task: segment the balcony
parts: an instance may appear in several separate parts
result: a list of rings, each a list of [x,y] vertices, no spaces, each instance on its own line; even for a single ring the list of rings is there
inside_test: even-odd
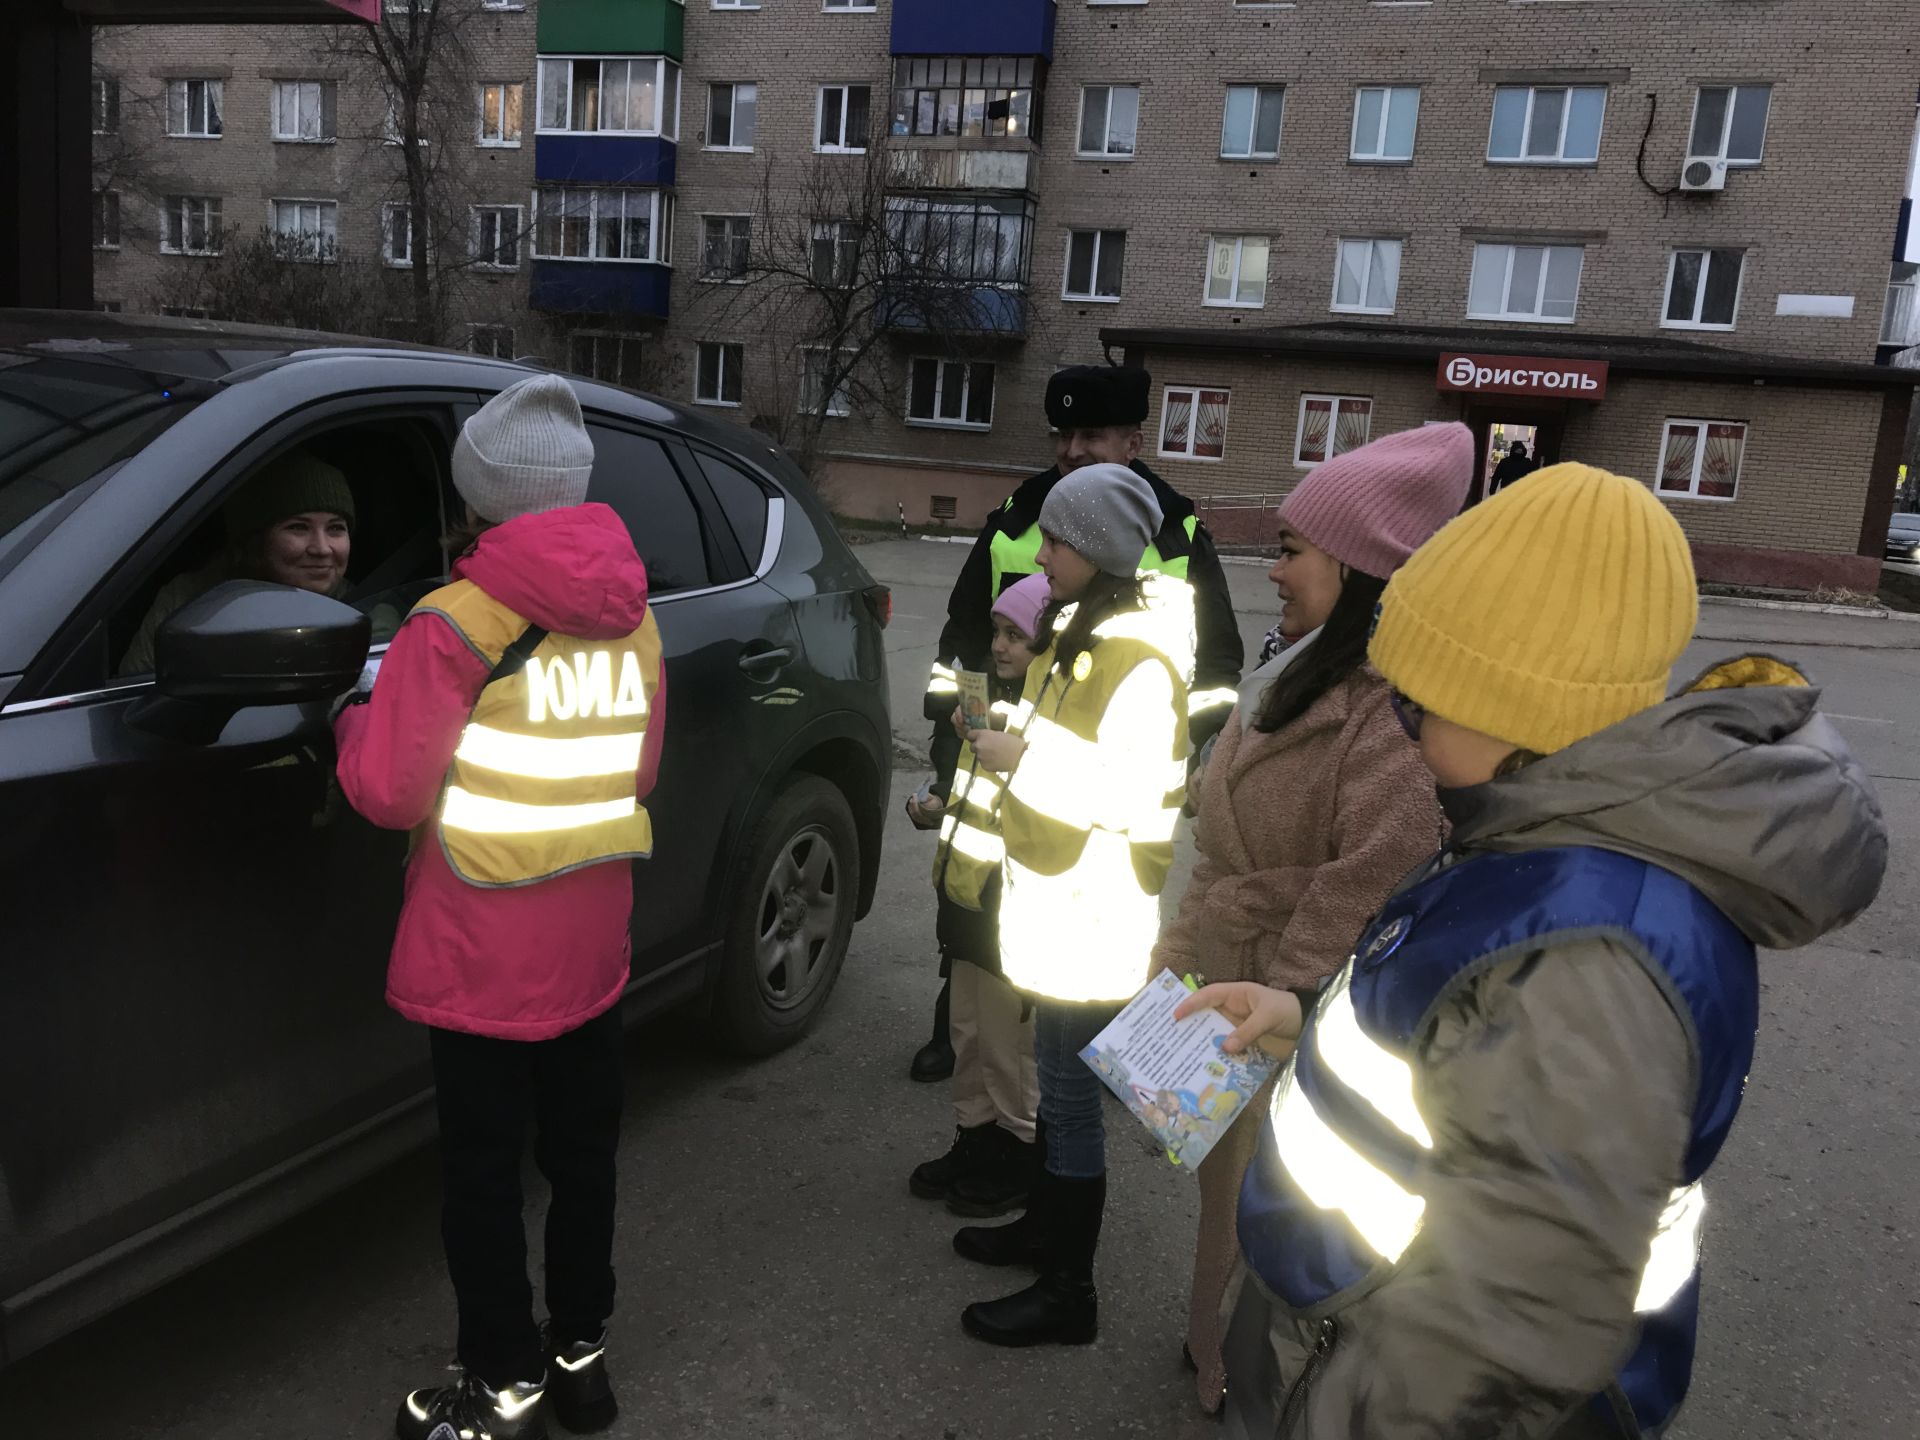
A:
[[[531,263],[530,306],[537,311],[558,314],[594,314],[667,318],[672,272],[667,265],[618,261],[584,261],[535,258]]]
[[[537,48],[544,53],[664,54],[679,60],[683,55],[685,7],[679,0],[543,0],[538,9]]]
[[[1034,152],[1027,150],[930,148],[942,144],[940,140],[914,141],[911,149],[898,140],[888,154],[888,186],[904,190],[930,189],[955,191],[984,190],[1026,192],[1037,177]],[[957,142],[947,141],[948,148]]]
[[[960,336],[1009,339],[1025,339],[1029,326],[1030,302],[1025,286],[956,284],[939,288],[918,284],[902,287],[907,293],[885,296],[878,310],[879,325],[884,329],[904,334],[931,333],[944,337]]]
[[[573,133],[545,133],[535,136],[535,179],[542,182],[657,187],[670,187],[676,182],[677,144],[661,138]]]
[[[991,55],[1052,56],[1056,14],[1055,0],[894,0],[890,52],[897,56]]]

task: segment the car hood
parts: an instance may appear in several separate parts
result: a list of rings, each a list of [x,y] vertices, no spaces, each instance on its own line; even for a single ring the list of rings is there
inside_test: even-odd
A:
[[[649,579],[625,525],[610,507],[596,502],[514,518],[483,533],[473,549],[454,565],[453,578],[471,580],[498,601],[549,632],[584,639],[611,639],[626,636],[639,627],[647,612]]]

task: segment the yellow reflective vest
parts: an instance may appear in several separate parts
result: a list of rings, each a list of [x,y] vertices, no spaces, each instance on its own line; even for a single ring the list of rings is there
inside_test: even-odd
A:
[[[960,907],[977,912],[985,908],[985,894],[992,879],[1000,872],[1005,854],[998,814],[1003,788],[1001,777],[980,767],[971,745],[963,742],[957,759],[951,791],[940,830],[932,877],[935,888]],[[995,708],[1006,713],[1007,707],[997,704]]]
[[[1065,670],[1051,648],[1034,663],[1011,727],[1028,745],[1006,786],[999,813],[1005,849],[1000,928],[1003,973],[1013,986],[1039,997],[1072,1002],[1116,1002],[1130,999],[1144,981],[1159,926],[1159,896],[1172,864],[1175,825],[1185,797],[1188,683],[1192,657],[1192,607],[1187,585],[1169,577],[1142,574],[1148,607],[1111,616],[1093,630],[1097,641]]]
[[[599,862],[649,855],[652,847],[651,820],[634,793],[660,671],[661,641],[650,610],[637,630],[622,639],[592,641],[548,633],[519,669],[483,687],[443,782],[437,830],[452,872],[468,883],[486,888],[524,885]],[[416,609],[437,613],[450,622],[473,650],[494,666],[530,626],[527,620],[469,581],[459,581],[427,596]]]

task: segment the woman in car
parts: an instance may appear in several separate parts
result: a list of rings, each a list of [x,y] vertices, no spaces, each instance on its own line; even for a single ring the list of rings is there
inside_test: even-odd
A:
[[[229,542],[209,565],[174,577],[161,587],[118,666],[120,675],[149,674],[155,669],[155,637],[161,624],[182,606],[226,580],[249,579],[280,584],[336,597],[344,593],[355,518],[353,495],[345,475],[307,450],[296,448],[274,459],[229,501],[222,514]],[[389,638],[399,618],[394,614],[376,639]]]

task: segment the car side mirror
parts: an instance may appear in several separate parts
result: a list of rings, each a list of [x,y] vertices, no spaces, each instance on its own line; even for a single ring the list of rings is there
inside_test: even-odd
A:
[[[338,601],[297,588],[251,581],[230,581],[217,586],[168,617],[155,633],[156,693],[130,709],[127,722],[152,734],[198,744],[212,744],[236,711],[252,706],[302,703],[332,698],[354,687],[365,662],[371,638],[370,618]]]

